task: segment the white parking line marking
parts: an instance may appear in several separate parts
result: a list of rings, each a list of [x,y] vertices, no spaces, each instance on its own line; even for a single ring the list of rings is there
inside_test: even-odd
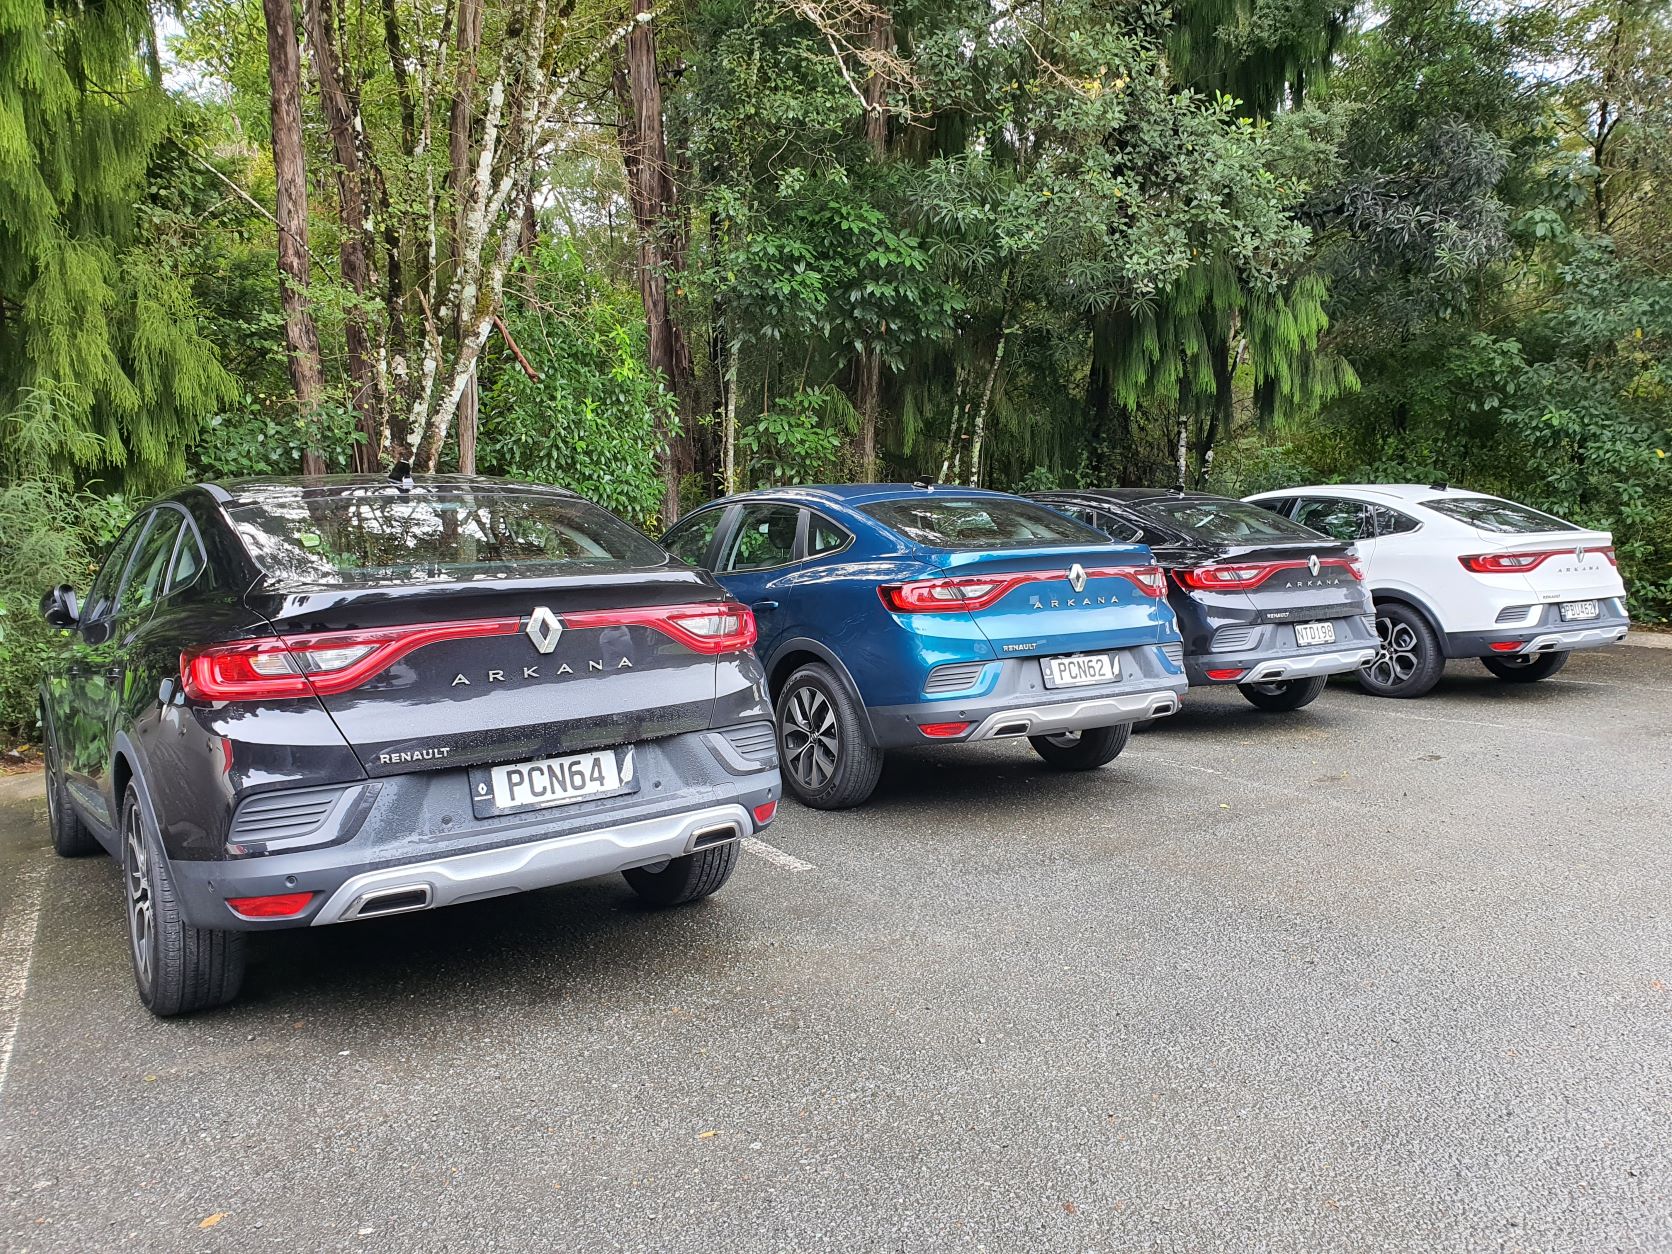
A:
[[[1661,686],[1633,683],[1626,684],[1615,681],[1591,681],[1563,678],[1544,681],[1551,684],[1563,685],[1599,686],[1621,688],[1629,688],[1639,691],[1643,691],[1667,693],[1672,692],[1672,687]]]
[[[26,867],[17,877],[13,907],[0,934],[0,1101],[3,1097],[29,978],[37,936],[43,896],[44,865],[37,862]]]
[[[741,841],[743,848],[747,851],[782,869],[793,871],[806,871],[814,869],[813,865],[797,858],[757,838],[749,837]]]
[[[1590,741],[1595,741],[1595,737],[1530,725],[1517,725],[1486,721],[1390,712],[1391,717],[1415,721],[1441,722],[1497,729],[1518,733],[1530,733],[1550,735]]]

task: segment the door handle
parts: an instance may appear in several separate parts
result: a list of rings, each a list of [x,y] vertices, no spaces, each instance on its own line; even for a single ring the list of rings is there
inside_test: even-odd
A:
[[[751,608],[757,611],[774,610],[778,608],[780,602],[769,599],[753,602]]]

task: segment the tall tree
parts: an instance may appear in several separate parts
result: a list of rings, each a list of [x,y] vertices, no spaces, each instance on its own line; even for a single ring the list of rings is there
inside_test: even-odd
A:
[[[311,415],[325,398],[325,380],[318,335],[309,298],[311,255],[308,242],[306,159],[302,132],[300,62],[292,0],[262,0],[268,55],[271,126],[282,309],[292,384],[298,406],[305,417]],[[319,448],[309,447],[304,453],[302,470],[307,474],[322,474],[327,466]]]

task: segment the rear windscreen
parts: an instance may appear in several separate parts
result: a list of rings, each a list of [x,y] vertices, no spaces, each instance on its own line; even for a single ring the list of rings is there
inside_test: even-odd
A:
[[[330,496],[272,496],[227,511],[249,553],[276,586],[306,586],[541,576],[662,564],[668,560],[660,547],[598,507],[573,498],[526,493],[399,491],[393,488]]]
[[[1573,524],[1518,503],[1490,497],[1446,497],[1427,499],[1420,503],[1434,511],[1488,532],[1504,534],[1533,533],[1581,529]]]
[[[1110,537],[1055,511],[1019,499],[925,496],[875,502],[861,507],[870,516],[909,539],[931,547],[960,550],[991,549],[1045,545],[1109,545]]]
[[[1261,506],[1234,500],[1219,500],[1150,498],[1130,506],[1190,535],[1215,542],[1237,544],[1318,540],[1318,532],[1291,521]]]

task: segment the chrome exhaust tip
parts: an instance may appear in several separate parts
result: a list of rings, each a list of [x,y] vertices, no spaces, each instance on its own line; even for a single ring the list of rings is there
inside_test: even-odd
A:
[[[724,823],[698,829],[692,836],[689,847],[693,850],[727,842],[738,838],[743,834],[735,823]]]
[[[432,905],[432,888],[426,883],[379,890],[363,895],[349,913],[348,917],[356,919],[378,917],[427,909]]]

